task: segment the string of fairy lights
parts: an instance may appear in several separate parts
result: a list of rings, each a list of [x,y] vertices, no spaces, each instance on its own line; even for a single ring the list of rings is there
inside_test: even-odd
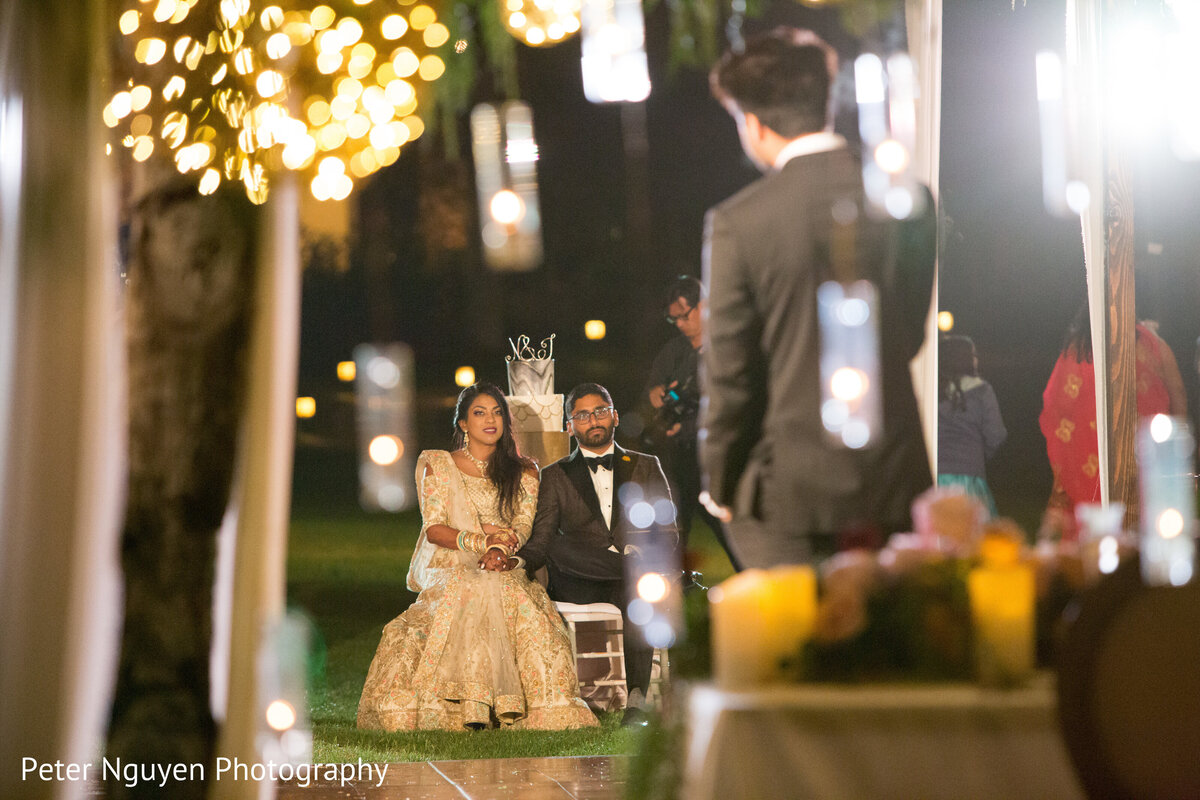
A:
[[[136,162],[167,150],[179,173],[196,177],[200,193],[211,194],[224,182],[240,182],[253,203],[265,202],[271,176],[285,169],[303,174],[314,198],[344,200],[358,182],[398,160],[401,148],[422,135],[425,127],[417,108],[425,90],[447,70],[439,50],[454,58],[470,45],[464,38],[455,41],[432,7],[419,0],[329,0],[312,8],[300,0],[127,0],[117,23],[129,53],[127,79],[103,110],[104,119]],[[648,94],[640,0],[497,0],[480,8],[497,15],[505,30],[521,43],[537,48],[557,44],[582,31],[584,37],[583,82],[586,95],[595,102],[639,101]]]
[[[328,0],[312,7],[313,0],[124,0],[118,23],[128,55],[126,80],[103,109],[104,120],[134,160],[143,162],[166,149],[179,172],[196,178],[200,193],[212,194],[225,182],[240,182],[253,203],[265,202],[271,176],[285,170],[302,173],[314,198],[344,200],[358,182],[399,159],[401,148],[420,137],[426,128],[417,108],[430,86],[446,72],[446,58],[461,56],[471,43],[455,36],[424,0]],[[650,91],[641,0],[480,0],[477,12],[497,15],[507,33],[530,47],[550,47],[579,34],[583,37],[581,69],[585,96],[597,103],[644,101]],[[834,5],[852,10],[888,0],[800,0],[807,5]]]
[[[551,46],[568,39],[580,30],[581,0],[499,0],[502,4],[500,16],[505,27],[517,40],[534,47]]]
[[[225,181],[239,181],[254,203],[266,200],[270,175],[284,168],[303,174],[317,199],[344,199],[357,181],[398,160],[401,147],[422,135],[425,125],[416,113],[422,86],[438,79],[446,68],[437,51],[451,36],[431,6],[411,0],[352,0],[339,12],[327,4],[304,9],[296,0],[268,5],[244,0],[131,0],[119,18],[118,27],[131,45],[132,62],[128,80],[103,109],[104,119],[136,161],[144,161],[165,147],[179,172],[197,177],[200,192],[210,195]]]

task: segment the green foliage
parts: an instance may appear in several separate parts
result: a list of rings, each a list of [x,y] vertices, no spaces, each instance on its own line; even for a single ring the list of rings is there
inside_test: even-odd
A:
[[[683,767],[685,759],[686,729],[682,719],[677,718],[652,718],[650,724],[638,731],[634,744],[635,755],[632,761],[626,784],[626,800],[672,800],[677,797],[684,779]]]
[[[842,0],[837,6],[842,24],[846,31],[857,37],[865,37],[878,36],[881,25],[885,24],[902,9],[903,5],[894,0]]]
[[[672,71],[682,66],[688,66],[706,69],[716,60],[723,46],[721,27],[723,4],[704,0],[666,0],[670,31],[668,63]],[[645,12],[648,16],[659,4],[661,0],[646,0]]]
[[[430,117],[437,118],[441,130],[445,157],[450,161],[458,160],[460,147],[457,134],[457,117],[479,102],[517,99],[519,95],[516,58],[517,41],[505,30],[499,16],[499,4],[490,0],[457,0],[440,16],[450,33],[449,41],[436,51],[446,65],[445,73],[432,85]]]
[[[911,680],[969,680],[973,669],[970,610],[966,584],[969,561],[947,560],[922,565],[882,585],[867,598],[865,626],[856,636],[837,642],[809,642],[798,660],[799,678],[822,681]]]
[[[686,635],[670,649],[671,674],[675,678],[686,680],[711,680],[712,672],[710,637],[710,621],[707,592],[699,588],[691,588],[684,592],[684,614]]]

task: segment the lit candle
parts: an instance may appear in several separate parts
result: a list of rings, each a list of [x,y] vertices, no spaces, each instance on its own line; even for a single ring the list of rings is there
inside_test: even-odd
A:
[[[787,680],[791,673],[785,669],[785,662],[795,659],[812,632],[816,616],[817,597],[815,572],[808,565],[777,567],[768,571],[754,569],[743,571],[711,590],[709,596],[712,624],[712,643],[715,680],[724,689],[744,689]]]
[[[977,672],[980,682],[991,685],[1005,685],[1020,682],[1032,672],[1034,664],[1035,630],[1035,578],[1033,569],[1019,561],[1020,543],[1013,538],[1002,536],[985,536],[980,548],[982,564],[968,573],[967,583],[974,630]]]

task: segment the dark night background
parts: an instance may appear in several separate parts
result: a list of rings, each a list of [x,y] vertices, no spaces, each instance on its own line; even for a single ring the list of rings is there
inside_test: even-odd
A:
[[[349,391],[335,380],[334,368],[361,341],[403,341],[415,348],[419,406],[419,449],[448,446],[455,366],[472,364],[478,376],[506,387],[504,364],[508,337],[554,334],[558,392],[589,379],[608,385],[626,422],[638,403],[653,353],[675,332],[662,319],[662,290],[676,273],[698,274],[704,211],[757,176],[740,151],[733,123],[709,95],[705,69],[666,66],[665,3],[647,17],[653,91],[643,109],[649,150],[643,160],[627,145],[638,115],[586,102],[580,84],[578,38],[548,49],[519,48],[520,97],[531,105],[541,157],[538,166],[545,252],[544,266],[525,274],[494,273],[482,266],[475,227],[467,250],[430,257],[417,225],[421,190],[453,167],[431,173],[421,147],[414,147],[355,194],[354,242],[347,272],[312,266],[305,273],[299,394],[317,397],[318,417],[299,421],[296,473],[296,501],[354,501],[353,420]],[[1052,217],[1043,210],[1033,57],[1038,49],[1064,49],[1064,0],[972,0],[945,2],[940,196],[943,236],[940,258],[940,308],[954,313],[957,332],[976,339],[983,376],[994,384],[1010,437],[988,469],[1000,510],[1034,526],[1029,514],[1048,494],[1050,475],[1037,422],[1042,392],[1069,320],[1084,298],[1085,280],[1079,221]],[[1160,332],[1173,348],[1196,408],[1195,342],[1200,334],[1197,206],[1200,199],[1200,166],[1175,161],[1164,149],[1131,162],[1135,182],[1138,314],[1161,321]],[[745,33],[784,23],[813,28],[839,50],[845,82],[836,129],[855,140],[856,122],[847,80],[859,43],[842,30],[837,13],[774,0],[762,17],[745,22]],[[583,337],[583,322],[594,317],[607,322],[608,338],[594,343]],[[903,41],[902,14],[877,34],[882,41]],[[476,225],[468,162],[465,166],[471,225]],[[470,154],[465,125],[460,140]]]

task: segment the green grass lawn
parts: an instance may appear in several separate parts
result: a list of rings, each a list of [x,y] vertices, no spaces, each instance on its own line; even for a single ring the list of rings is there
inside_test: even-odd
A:
[[[368,514],[357,509],[307,508],[293,511],[288,554],[288,601],[310,617],[318,634],[310,708],[314,734],[314,759],[320,763],[365,760],[379,762],[632,753],[641,748],[639,732],[620,727],[620,713],[601,715],[601,728],[560,732],[499,730],[468,733],[431,732],[391,733],[358,730],[355,726],[357,705],[364,679],[384,625],[407,607],[416,596],[404,587],[409,560],[420,528],[416,511],[396,515]],[[692,533],[693,567],[704,572],[707,584],[715,583],[733,572],[708,529],[699,522]]]

